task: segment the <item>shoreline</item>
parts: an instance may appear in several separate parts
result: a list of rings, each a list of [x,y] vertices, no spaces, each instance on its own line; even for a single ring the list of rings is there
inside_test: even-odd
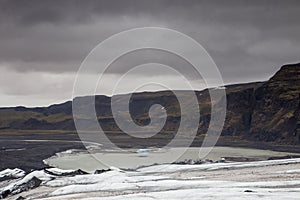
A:
[[[85,150],[85,146],[81,143],[77,134],[71,133],[58,134],[48,133],[41,133],[21,134],[0,134],[0,170],[3,170],[7,168],[17,168],[22,166],[24,171],[28,171],[42,169],[49,166],[43,163],[44,160],[53,156],[57,153],[71,149],[78,149]],[[216,146],[249,148],[267,150],[295,153],[300,153],[300,145],[278,145],[270,143],[247,141],[242,141],[235,138],[221,137]],[[119,146],[123,148],[128,148],[130,144],[123,139],[116,136]],[[201,142],[201,138],[197,138],[190,147],[198,147]],[[162,142],[159,137],[152,142],[160,145]],[[147,146],[147,144],[140,144],[136,147],[142,147]]]
[[[248,148],[216,146],[204,157],[200,157],[199,152],[200,149],[196,147],[184,148],[177,147],[165,149],[157,149],[155,148],[147,149],[149,152],[145,154],[138,153],[138,149],[130,149],[130,151],[95,149],[92,151],[72,149],[62,152],[60,152],[49,158],[44,160],[44,163],[50,166],[66,170],[73,170],[80,169],[84,171],[91,172],[98,170],[106,170],[113,166],[123,170],[134,170],[143,167],[166,164],[178,164],[183,165],[190,164],[195,165],[211,163],[221,163],[242,162],[240,163],[248,162],[291,159],[300,158],[300,153],[282,152],[249,148]]]

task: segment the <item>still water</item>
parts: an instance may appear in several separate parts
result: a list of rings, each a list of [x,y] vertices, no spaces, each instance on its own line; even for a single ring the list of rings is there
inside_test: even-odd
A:
[[[134,169],[143,166],[147,166],[157,164],[171,163],[175,161],[182,161],[188,159],[196,160],[203,159],[201,160],[208,159],[215,161],[220,160],[225,157],[243,158],[247,158],[255,160],[265,160],[271,157],[276,156],[297,155],[292,153],[271,151],[269,150],[263,150],[246,148],[224,147],[214,147],[207,156],[199,155],[200,148],[193,147],[188,149],[182,148],[158,149],[132,149],[128,151],[110,150],[112,151],[101,151],[92,153],[82,152],[75,152],[70,150],[65,152],[59,153],[57,155],[45,160],[45,163],[51,166],[63,169],[81,169],[91,173],[97,169],[106,169],[110,167],[116,167],[124,169]]]

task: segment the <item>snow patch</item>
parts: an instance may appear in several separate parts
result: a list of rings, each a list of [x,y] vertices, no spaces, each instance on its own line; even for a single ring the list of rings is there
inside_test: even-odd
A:
[[[6,169],[0,172],[0,179],[6,177],[16,178],[20,178],[25,176],[25,171],[24,171],[20,169],[16,168],[14,169]]]

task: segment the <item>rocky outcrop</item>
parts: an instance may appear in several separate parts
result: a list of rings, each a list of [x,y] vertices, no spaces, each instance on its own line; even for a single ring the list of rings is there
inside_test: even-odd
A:
[[[0,171],[0,182],[3,181],[14,179],[15,179],[25,176],[25,171],[24,171],[20,169],[17,168],[13,169],[6,169],[2,171]]]
[[[81,175],[88,174],[88,173],[80,169],[76,170],[62,170],[55,168],[49,168],[47,169],[48,168],[44,169],[45,173],[46,173],[53,176],[70,176]]]
[[[0,199],[6,198],[9,195],[13,195],[21,193],[28,190],[33,189],[39,186],[42,182],[41,180],[35,177],[33,177],[25,181],[22,181],[13,185],[13,186],[7,189],[0,191]]]
[[[9,196],[15,195],[24,192],[38,187],[43,183],[63,177],[64,178],[73,177],[79,175],[87,175],[88,173],[84,171],[79,169],[77,170],[64,170],[56,168],[46,168],[42,170],[33,171],[29,173],[25,176],[25,172],[19,169],[11,170],[9,169],[1,171],[0,174],[8,174],[9,171],[11,175],[12,174],[18,174],[14,176],[19,179],[12,181],[7,183],[5,187],[0,188],[0,199],[3,199]],[[99,173],[100,175],[100,170]],[[6,180],[1,180],[4,181]]]
[[[249,133],[249,137],[256,140],[269,141],[273,141],[283,143],[298,143],[300,140],[299,134],[300,134],[299,118],[300,104],[300,64],[295,64],[291,65],[284,65],[274,76],[255,91],[255,105],[252,116]]]

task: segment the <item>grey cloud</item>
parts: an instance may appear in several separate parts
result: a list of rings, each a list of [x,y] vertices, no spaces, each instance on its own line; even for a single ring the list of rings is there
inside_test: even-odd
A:
[[[256,0],[252,1],[242,0],[180,0],[65,0],[57,1],[47,0],[43,1],[37,0],[20,1],[16,0],[0,0],[0,69],[8,68],[16,73],[30,74],[34,71],[49,75],[75,73],[85,57],[97,44],[113,34],[132,28],[148,26],[159,26],[174,29],[182,32],[195,39],[206,48],[218,66],[226,83],[255,81],[267,79],[271,75],[284,63],[299,61],[300,49],[300,0]],[[131,64],[148,61],[154,57],[155,53],[146,55],[139,53],[121,59],[109,73],[119,75],[128,69]],[[167,64],[178,64],[188,68],[188,66],[169,55],[163,54],[157,61],[167,60]],[[11,86],[3,84],[0,89],[7,92],[14,91],[13,96],[17,94],[20,86],[16,84]],[[50,86],[51,82],[41,80],[41,85]],[[159,72],[148,72],[150,77],[161,73]],[[29,94],[31,90],[24,89],[24,95]],[[69,83],[63,82],[57,84],[72,85],[69,79]],[[186,74],[193,75],[191,70]],[[56,94],[52,94],[53,100]],[[33,86],[27,85],[28,89]]]
[[[201,42],[214,57],[222,63],[219,54],[226,54],[227,59],[231,60],[236,53],[247,52],[248,45],[254,42],[260,42],[272,38],[295,40],[299,40],[296,29],[300,27],[299,14],[299,1],[225,1],[170,1],[160,0],[148,1],[144,0],[82,1],[77,0],[73,1],[39,1],[31,0],[25,1],[1,0],[1,22],[0,31],[1,35],[0,62],[15,62],[16,68],[20,70],[31,70],[32,65],[34,70],[55,71],[71,71],[77,70],[78,66],[87,53],[99,42],[112,34],[131,28],[145,26],[162,26],[176,29],[189,35]],[[43,62],[48,66],[49,61],[55,63],[52,67],[43,67]],[[32,63],[34,62],[39,63],[38,66]]]

